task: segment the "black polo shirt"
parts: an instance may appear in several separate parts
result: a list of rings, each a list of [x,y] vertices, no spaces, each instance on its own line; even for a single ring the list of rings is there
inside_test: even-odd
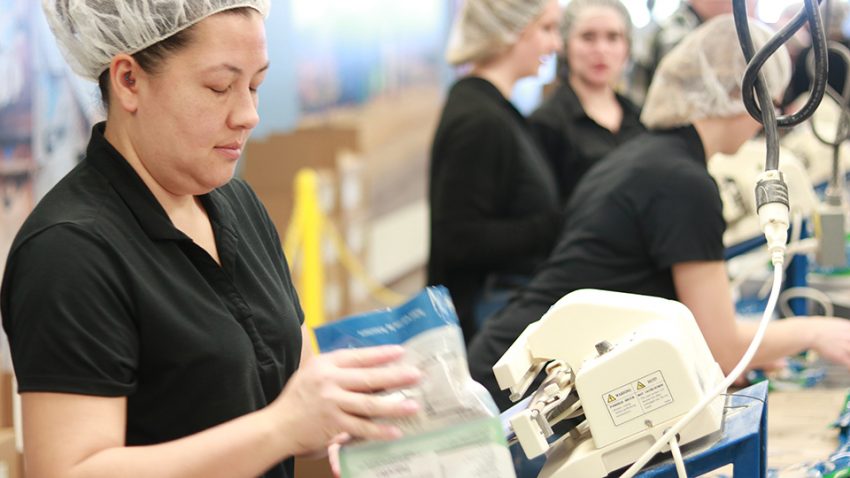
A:
[[[600,125],[588,116],[575,92],[568,83],[564,82],[555,91],[529,118],[531,129],[537,138],[555,174],[562,200],[566,203],[583,175],[596,163],[620,145],[646,130],[639,121],[640,109],[626,98],[617,93],[616,98],[621,107],[623,115],[619,130],[614,132]]]
[[[499,391],[491,368],[527,326],[538,319],[564,295],[581,288],[591,288],[677,299],[671,271],[672,265],[692,261],[721,261],[724,250],[722,239],[725,228],[719,191],[707,169],[703,146],[695,128],[686,128],[645,133],[626,143],[591,169],[582,180],[567,207],[567,221],[561,237],[552,254],[532,280],[505,309],[489,320],[470,345],[468,353],[472,376],[487,387],[503,410],[510,405],[506,392]]]
[[[466,339],[474,333],[473,305],[488,275],[493,273],[530,274],[550,252],[560,224],[560,205],[552,173],[529,131],[525,119],[494,85],[482,78],[467,77],[458,81],[450,91],[434,139],[431,155],[429,200],[431,209],[430,254],[428,269],[428,284],[447,286],[455,304]]]
[[[0,296],[0,307],[21,392],[52,392],[127,397],[126,445],[155,444],[184,437],[262,408],[275,399],[299,364],[303,315],[273,223],[247,184],[236,179],[200,198],[212,222],[221,266],[187,236],[175,228],[156,199],[127,162],[103,137],[104,124],[95,125],[85,158],[43,198],[22,227],[11,248]],[[293,476],[291,459],[269,470],[268,477]]]

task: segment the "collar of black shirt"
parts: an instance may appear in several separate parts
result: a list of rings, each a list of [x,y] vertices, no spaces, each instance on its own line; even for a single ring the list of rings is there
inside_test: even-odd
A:
[[[568,115],[572,119],[589,118],[584,109],[577,95],[568,82],[562,82],[554,94],[557,99],[563,106]],[[640,109],[625,97],[615,92],[615,96],[623,111],[623,124],[633,121],[637,123],[640,116]],[[621,126],[620,130],[624,129]]]

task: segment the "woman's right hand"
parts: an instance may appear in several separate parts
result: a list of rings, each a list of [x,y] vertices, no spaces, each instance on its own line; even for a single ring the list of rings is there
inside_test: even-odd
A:
[[[374,392],[411,386],[419,381],[421,374],[416,368],[396,363],[404,352],[401,346],[384,346],[380,347],[341,350],[314,356],[301,365],[300,369],[293,375],[280,395],[269,407],[268,411],[275,414],[280,431],[290,445],[289,453],[294,456],[325,451],[334,438],[344,432],[354,437],[375,440],[386,440],[401,437],[401,432],[397,427],[375,423],[372,419],[400,417],[416,414],[420,406],[414,401],[374,395]]]
[[[842,365],[850,370],[850,320],[832,317],[809,317],[803,319],[806,325],[815,331],[812,347],[820,356],[834,363]]]

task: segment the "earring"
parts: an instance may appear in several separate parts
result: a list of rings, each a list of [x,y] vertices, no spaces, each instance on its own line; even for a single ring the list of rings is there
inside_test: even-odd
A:
[[[128,86],[134,86],[135,84],[135,80],[131,77],[131,72],[127,72],[124,76],[125,84]]]

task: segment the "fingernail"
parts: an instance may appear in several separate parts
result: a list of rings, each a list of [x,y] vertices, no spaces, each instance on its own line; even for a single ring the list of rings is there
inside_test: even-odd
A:
[[[388,435],[390,439],[397,439],[402,437],[403,433],[400,428],[392,426],[390,426],[386,428],[387,435]]]
[[[414,412],[418,411],[420,407],[418,403],[414,400],[406,400],[402,403],[402,407],[404,411],[409,412]]]

